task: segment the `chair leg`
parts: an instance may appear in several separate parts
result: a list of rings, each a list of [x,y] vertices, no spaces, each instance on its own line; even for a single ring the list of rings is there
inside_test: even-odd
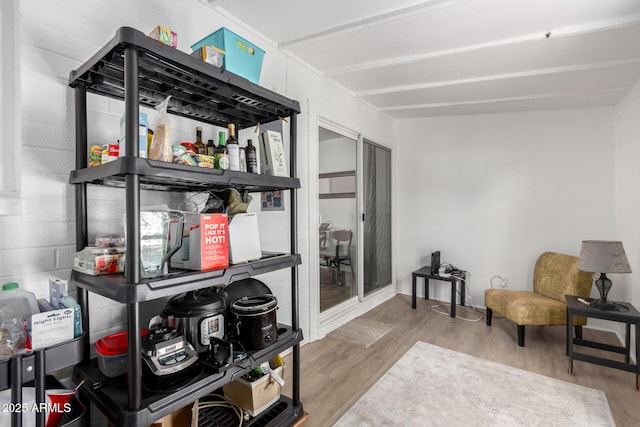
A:
[[[576,338],[581,339],[583,338],[583,331],[582,326],[575,326],[575,334]]]
[[[525,333],[525,326],[523,325],[517,325],[518,345],[522,347],[524,347]]]
[[[487,326],[491,326],[492,318],[492,309],[491,309],[487,307],[486,310],[486,324]]]

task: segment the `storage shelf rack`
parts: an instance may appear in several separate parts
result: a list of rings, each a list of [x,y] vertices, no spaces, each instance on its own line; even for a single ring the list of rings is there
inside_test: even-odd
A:
[[[290,413],[284,418],[292,422],[303,416],[299,395],[301,331],[299,327],[297,266],[302,262],[297,250],[296,209],[296,189],[301,186],[296,174],[296,143],[297,115],[300,111],[299,103],[161,43],[132,28],[122,26],[108,43],[85,63],[70,73],[69,86],[73,88],[75,97],[76,169],[71,172],[69,182],[75,185],[76,213],[76,246],[79,251],[88,245],[87,201],[87,184],[121,187],[125,190],[125,225],[128,242],[125,275],[94,276],[73,272],[71,279],[78,287],[78,295],[86,331],[89,324],[89,292],[96,293],[126,304],[127,331],[140,331],[140,304],[147,301],[209,286],[224,285],[234,280],[281,269],[289,268],[291,272],[292,323],[288,332],[274,344],[250,358],[253,363],[272,357],[285,349],[292,348],[292,396],[286,405]],[[231,186],[244,193],[287,189],[290,193],[290,254],[264,254],[260,260],[219,270],[203,272],[171,271],[169,275],[154,279],[142,279],[138,268],[140,256],[140,232],[138,224],[141,190],[180,191],[222,190]],[[171,95],[168,113],[223,127],[233,122],[241,129],[287,118],[290,123],[290,177],[273,177],[240,172],[208,170],[139,158],[136,144],[128,144],[123,157],[104,165],[88,168],[87,93],[110,97],[125,101],[125,138],[129,141],[138,141],[139,105],[154,107]],[[139,334],[128,333],[128,381],[112,392],[89,392],[88,397],[102,409],[110,420],[122,426],[140,426],[149,424],[238,376],[247,367],[196,381],[194,393],[182,392],[153,397],[143,396],[142,381],[141,340]],[[76,371],[91,370],[90,339],[87,333],[84,351],[84,361]]]
[[[82,335],[75,339],[36,350],[28,354],[16,355],[0,362],[0,390],[11,388],[12,403],[23,404],[22,397],[23,384],[33,380],[36,390],[36,404],[46,403],[45,395],[47,376],[65,368],[75,365],[83,360],[83,343],[86,336]],[[25,424],[22,419],[23,413],[16,411],[11,411],[11,426],[13,427]],[[77,412],[74,407],[74,415],[78,416],[76,422],[68,423],[64,426],[80,425],[84,410]],[[44,412],[35,415],[37,427],[44,426],[45,421]]]

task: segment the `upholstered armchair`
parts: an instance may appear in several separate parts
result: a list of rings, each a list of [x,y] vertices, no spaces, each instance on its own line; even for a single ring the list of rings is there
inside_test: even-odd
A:
[[[525,332],[525,325],[566,325],[566,306],[565,295],[574,295],[580,297],[588,297],[592,286],[592,274],[578,271],[578,257],[552,252],[545,252],[538,257],[533,271],[533,291],[525,291],[501,289],[489,289],[485,290],[486,324],[491,327],[492,315],[494,310],[517,324],[518,346],[524,346]],[[582,326],[586,325],[587,319],[582,317],[574,317],[574,324],[577,338],[582,336]]]

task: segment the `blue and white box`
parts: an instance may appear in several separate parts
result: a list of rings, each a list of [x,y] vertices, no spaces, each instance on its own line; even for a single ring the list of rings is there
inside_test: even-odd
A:
[[[139,113],[139,151],[138,156],[141,158],[147,158],[148,127],[148,117],[146,113]],[[120,130],[119,151],[118,155],[121,157],[126,155],[126,140],[125,135],[126,133],[125,114],[122,114],[120,122]]]

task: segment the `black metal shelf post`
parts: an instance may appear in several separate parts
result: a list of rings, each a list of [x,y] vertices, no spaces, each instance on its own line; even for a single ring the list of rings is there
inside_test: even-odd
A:
[[[281,404],[289,412],[271,419],[278,425],[291,424],[303,416],[300,398],[300,343],[302,339],[298,311],[298,265],[302,262],[297,250],[297,208],[296,189],[301,186],[296,174],[296,116],[300,111],[299,103],[160,43],[131,28],[121,27],[109,42],[84,64],[70,73],[69,84],[75,91],[76,113],[76,170],[71,172],[69,182],[76,186],[76,247],[78,252],[88,245],[87,205],[87,184],[124,187],[127,248],[125,275],[92,276],[74,271],[70,280],[77,286],[86,334],[82,363],[76,367],[76,378],[96,371],[95,361],[90,361],[89,308],[88,292],[96,293],[126,305],[128,364],[126,384],[107,385],[105,390],[85,390],[86,397],[100,408],[111,421],[128,426],[141,426],[149,424],[248,372],[254,366],[289,348],[293,349],[293,397],[291,401],[283,397]],[[292,327],[283,329],[282,341],[250,356],[246,364],[220,374],[206,374],[187,389],[192,391],[156,396],[143,395],[140,325],[140,303],[204,287],[225,285],[234,280],[285,268],[291,268]],[[140,270],[140,189],[164,191],[185,191],[220,190],[233,187],[245,192],[291,190],[291,254],[264,253],[260,260],[213,271],[170,271],[169,275],[151,279],[142,278]],[[172,95],[168,113],[219,126],[235,122],[240,129],[288,117],[290,121],[290,177],[261,176],[244,172],[209,170],[139,158],[138,151],[140,105],[153,107],[161,103],[168,95]],[[126,154],[111,163],[87,168],[87,93],[124,100]]]

